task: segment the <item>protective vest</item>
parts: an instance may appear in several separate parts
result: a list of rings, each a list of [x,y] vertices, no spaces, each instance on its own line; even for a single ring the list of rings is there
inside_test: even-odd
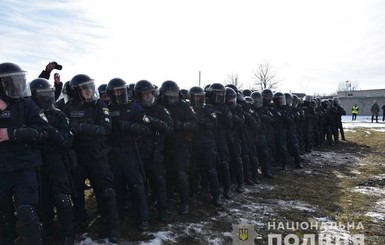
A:
[[[352,114],[358,114],[359,108],[358,106],[353,106],[352,109]]]

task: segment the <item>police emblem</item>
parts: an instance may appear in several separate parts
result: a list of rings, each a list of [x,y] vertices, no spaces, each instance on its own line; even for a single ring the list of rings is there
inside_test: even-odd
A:
[[[105,115],[109,115],[110,113],[109,114],[109,109],[107,108],[103,108],[103,112]]]
[[[146,123],[150,123],[150,120],[148,116],[144,115],[142,120]]]
[[[256,233],[253,225],[245,224],[240,224],[234,225],[233,223],[233,244],[236,245],[255,245],[254,240],[256,237]]]

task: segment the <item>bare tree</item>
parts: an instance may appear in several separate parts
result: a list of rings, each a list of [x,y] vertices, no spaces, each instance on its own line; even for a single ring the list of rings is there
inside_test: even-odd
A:
[[[236,74],[232,73],[228,75],[227,79],[224,80],[224,84],[227,85],[227,84],[231,84],[235,85],[238,89],[241,89],[243,87],[243,83],[239,81],[239,77],[238,74]]]
[[[276,75],[271,65],[266,61],[258,65],[257,70],[253,72],[253,77],[254,83],[257,87],[261,89],[261,91],[265,89],[276,89],[278,84],[278,80],[276,79]]]
[[[348,81],[340,82],[338,85],[338,91],[347,91],[345,92],[349,91],[358,90],[359,88],[359,83],[357,82],[355,82],[347,80]]]

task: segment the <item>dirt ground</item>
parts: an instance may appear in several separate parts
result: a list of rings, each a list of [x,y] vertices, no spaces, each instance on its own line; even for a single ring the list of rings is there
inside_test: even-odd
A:
[[[319,148],[302,156],[305,169],[297,170],[292,167],[286,172],[280,172],[278,166],[273,166],[275,179],[261,179],[261,184],[253,186],[246,186],[246,193],[238,194],[231,200],[225,200],[222,208],[214,207],[210,202],[208,193],[201,193],[197,199],[191,200],[191,213],[185,216],[176,215],[177,202],[173,197],[170,201],[170,224],[162,224],[151,218],[150,231],[141,233],[137,229],[133,218],[134,212],[128,208],[127,218],[122,221],[122,239],[118,244],[232,244],[232,240],[239,241],[232,225],[251,225],[256,231],[250,231],[249,235],[254,238],[254,244],[268,244],[268,234],[280,234],[283,238],[288,235],[294,235],[299,238],[302,245],[302,239],[310,234],[316,234],[316,238],[323,236],[346,238],[346,244],[353,244],[354,235],[363,234],[366,244],[375,245],[385,245],[385,132],[368,128],[357,128],[346,132],[347,141],[343,141],[338,145]],[[91,217],[91,222],[86,231],[79,231],[77,244],[109,244],[103,237],[104,233],[104,227],[96,211],[94,199],[90,198],[87,203]],[[326,229],[308,230],[298,224],[333,224],[335,222],[344,225],[356,225],[350,229],[333,226]],[[297,230],[287,229],[287,224],[297,224]],[[151,216],[156,218],[156,211],[152,204],[151,209]],[[23,244],[23,239],[19,238],[17,244]],[[294,165],[291,158],[290,167]]]

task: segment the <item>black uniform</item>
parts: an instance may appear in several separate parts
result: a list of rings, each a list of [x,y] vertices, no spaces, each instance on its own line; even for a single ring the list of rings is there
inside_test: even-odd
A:
[[[167,217],[167,199],[166,170],[166,166],[164,160],[164,141],[166,136],[174,131],[173,121],[169,112],[161,105],[157,102],[156,102],[150,106],[145,106],[144,111],[150,120],[151,126],[151,133],[142,137],[140,144],[140,151],[147,177],[150,182],[152,192],[155,196],[157,201],[158,219],[162,221],[165,221]]]
[[[84,181],[89,178],[96,195],[98,195],[103,202],[104,212],[108,220],[109,236],[115,236],[119,231],[119,219],[117,210],[113,180],[113,176],[108,161],[108,149],[106,141],[111,129],[111,122],[109,110],[104,103],[99,99],[92,102],[85,102],[72,99],[66,104],[63,111],[65,112],[70,121],[70,126],[75,135],[73,146],[77,154],[78,166],[74,171],[74,179],[77,195],[74,201],[74,215],[78,222],[85,222],[87,215],[85,208],[84,191]]]
[[[186,213],[186,208],[188,212],[189,194],[189,170],[191,151],[191,140],[192,132],[198,130],[198,123],[196,118],[189,106],[185,101],[179,100],[178,104],[172,105],[166,104],[164,105],[170,113],[174,123],[175,132],[166,136],[165,142],[165,161],[167,168],[167,173],[170,186],[168,187],[172,189],[173,178],[176,178],[176,185],[177,185],[180,198],[180,202],[181,206],[179,212],[182,213]]]
[[[207,177],[210,187],[212,197],[215,205],[220,205],[219,190],[219,185],[218,174],[216,169],[218,160],[217,157],[215,137],[215,133],[214,131],[217,126],[217,117],[215,112],[211,105],[206,105],[202,108],[196,108],[195,112],[198,119],[199,129],[194,135],[192,139],[192,156],[190,172],[190,183],[193,191],[199,188],[198,180],[201,172],[201,178]]]
[[[70,131],[67,118],[63,112],[57,109],[46,111],[44,112],[51,126],[48,130],[49,134],[49,139],[41,145],[41,149],[43,164],[41,171],[41,183],[42,199],[41,203],[42,211],[42,220],[45,236],[51,235],[54,231],[54,212],[53,207],[55,206],[62,228],[62,234],[66,240],[74,236],[71,194],[73,195],[71,183],[71,171],[75,166],[72,165],[76,159],[72,159],[77,155],[72,154],[72,148],[73,135]]]
[[[8,131],[9,140],[0,142],[0,244],[13,244],[14,218],[12,211],[14,206],[16,207],[18,218],[22,225],[24,233],[30,245],[41,244],[41,233],[39,227],[39,219],[37,213],[37,208],[39,201],[39,197],[37,173],[37,167],[42,164],[38,143],[48,136],[46,131],[48,123],[42,111],[32,100],[23,98],[15,99],[11,99],[2,94],[0,99],[8,103],[7,109],[0,112],[0,128]]]
[[[109,143],[112,148],[109,157],[109,161],[114,178],[115,185],[119,210],[123,210],[124,206],[124,190],[121,190],[126,182],[133,195],[133,203],[138,211],[139,221],[139,229],[143,231],[148,230],[149,214],[147,202],[147,194],[145,188],[146,178],[145,180],[144,169],[140,157],[137,142],[142,140],[142,136],[150,134],[150,122],[141,105],[134,103],[119,105],[112,103],[109,107],[112,120],[112,128]]]

